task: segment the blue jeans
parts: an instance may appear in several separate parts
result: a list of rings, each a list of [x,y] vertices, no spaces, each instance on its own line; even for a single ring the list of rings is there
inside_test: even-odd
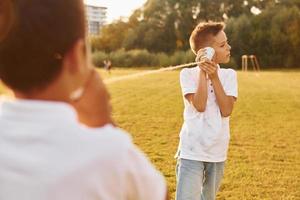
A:
[[[198,161],[183,159],[178,159],[176,169],[177,184],[176,193],[176,200],[215,200],[216,195],[220,186],[221,180],[223,176],[225,162],[206,162]]]

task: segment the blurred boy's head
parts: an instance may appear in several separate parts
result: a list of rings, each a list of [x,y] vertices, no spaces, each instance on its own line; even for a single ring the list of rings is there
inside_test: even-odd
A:
[[[0,0],[0,79],[8,86],[15,91],[19,91],[25,93],[46,88],[51,83],[60,75],[65,66],[69,66],[73,65],[75,73],[77,65],[82,64],[85,51],[85,25],[84,8],[82,0]],[[79,75],[76,75],[79,83],[80,82]]]
[[[224,23],[220,22],[200,22],[195,28],[192,32],[189,40],[191,49],[195,55],[201,49],[205,47],[213,47],[215,51],[215,55],[214,60],[217,63],[225,63],[229,62],[230,58],[230,50],[231,48],[228,43],[226,35],[224,31],[225,26]]]

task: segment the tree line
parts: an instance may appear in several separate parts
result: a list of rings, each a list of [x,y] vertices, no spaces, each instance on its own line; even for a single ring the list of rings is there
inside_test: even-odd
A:
[[[99,55],[113,55],[115,51],[131,52],[139,49],[153,55],[164,54],[171,56],[178,52],[189,51],[189,44],[188,40],[191,32],[196,25],[202,21],[223,21],[227,24],[225,30],[232,48],[232,64],[239,68],[241,55],[246,54],[256,54],[263,67],[300,67],[300,0],[202,0],[148,0],[144,6],[134,11],[127,21],[119,20],[105,26],[101,31],[99,35],[91,38],[92,50]]]

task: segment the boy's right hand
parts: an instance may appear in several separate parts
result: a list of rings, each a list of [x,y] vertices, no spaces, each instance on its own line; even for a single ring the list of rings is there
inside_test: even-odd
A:
[[[206,57],[206,53],[204,48],[200,49],[199,49],[197,53],[195,61],[198,62],[200,62],[198,65],[199,68],[202,69],[201,65],[204,65],[202,64],[208,61],[208,59]],[[207,76],[205,71],[203,70],[201,70],[202,73],[200,73],[206,77]]]
[[[201,62],[202,61],[206,58],[205,55],[205,49],[201,48],[203,49],[199,49],[197,53],[195,61],[197,62]]]
[[[201,64],[206,62],[210,60],[206,57],[206,51],[203,47],[202,49],[199,49],[197,53],[195,61],[198,62],[200,62],[198,65],[201,70]]]
[[[114,124],[111,117],[111,106],[109,100],[110,100],[110,96],[103,82],[100,77],[99,73],[93,68],[92,71],[83,93],[79,100],[71,103],[76,110],[78,115],[79,121],[84,124],[90,127],[101,127],[107,124]]]

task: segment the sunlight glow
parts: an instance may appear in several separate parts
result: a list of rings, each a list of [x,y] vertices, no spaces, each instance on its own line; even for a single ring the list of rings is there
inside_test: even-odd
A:
[[[85,3],[91,5],[102,6],[107,7],[107,22],[109,23],[120,18],[120,17],[124,18],[128,18],[132,13],[135,9],[142,7],[146,0],[130,0],[126,1],[116,0],[84,0]]]

